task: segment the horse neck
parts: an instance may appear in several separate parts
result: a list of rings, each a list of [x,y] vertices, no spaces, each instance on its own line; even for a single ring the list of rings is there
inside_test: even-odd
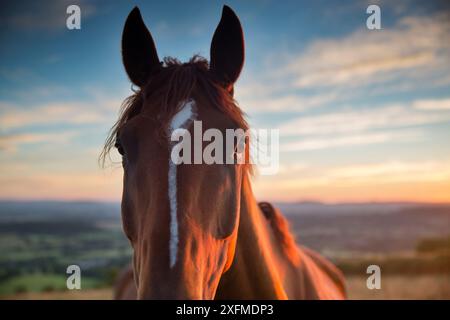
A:
[[[254,197],[251,187],[249,175],[245,174],[243,181],[241,193],[241,202],[239,226],[235,255],[231,268],[223,275],[216,293],[216,298],[221,299],[237,299],[241,298],[268,299],[286,299],[287,297],[283,287],[279,269],[278,247],[274,244],[274,240],[270,232],[269,227]]]

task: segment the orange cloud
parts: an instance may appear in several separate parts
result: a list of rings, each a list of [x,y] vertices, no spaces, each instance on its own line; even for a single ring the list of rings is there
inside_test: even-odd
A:
[[[52,173],[44,173],[34,172],[31,175],[18,173],[10,176],[2,176],[0,179],[0,194],[2,199],[49,199],[72,200],[111,200],[115,201],[120,200],[122,184],[122,171],[118,170],[101,172],[100,169],[96,172],[70,172],[62,174],[54,172]],[[22,173],[27,172],[26,168],[21,167]]]
[[[319,168],[311,166],[303,165],[296,169],[283,168],[279,177],[261,177],[256,179],[255,191],[259,199],[282,200],[286,201],[309,200],[317,200],[329,202],[342,202],[391,201],[445,202],[450,202],[450,161],[444,162],[388,162],[377,164],[354,165],[329,168]]]

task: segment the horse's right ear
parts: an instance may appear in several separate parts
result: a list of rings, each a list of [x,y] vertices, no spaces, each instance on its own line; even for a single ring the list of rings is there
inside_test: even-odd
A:
[[[137,86],[142,87],[153,73],[159,68],[161,64],[158,57],[154,41],[149,31],[144,23],[139,10],[136,6],[128,16],[123,30],[122,39],[122,57],[124,66],[130,80]]]

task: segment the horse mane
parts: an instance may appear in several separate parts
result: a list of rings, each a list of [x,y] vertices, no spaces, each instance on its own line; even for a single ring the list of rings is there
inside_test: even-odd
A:
[[[282,249],[284,253],[293,264],[297,266],[299,259],[299,254],[297,248],[296,242],[290,230],[289,224],[286,218],[282,215],[280,211],[274,207],[271,203],[267,202],[259,202],[258,205],[271,226],[272,230]]]
[[[233,97],[215,77],[213,73],[209,71],[209,64],[205,58],[195,55],[188,62],[182,63],[173,57],[165,57],[161,66],[140,89],[136,90],[134,94],[124,100],[118,119],[110,131],[100,156],[100,160],[103,166],[111,150],[115,145],[117,136],[126,123],[135,116],[141,113],[154,120],[159,124],[160,136],[165,138],[167,125],[172,117],[179,111],[180,101],[184,101],[196,95],[205,97],[211,106],[228,115],[241,129],[248,130],[248,125],[242,111]]]

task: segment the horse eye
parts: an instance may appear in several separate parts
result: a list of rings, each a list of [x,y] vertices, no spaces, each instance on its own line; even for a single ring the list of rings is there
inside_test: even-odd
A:
[[[125,153],[123,148],[121,144],[119,139],[116,139],[114,146],[123,157]]]

